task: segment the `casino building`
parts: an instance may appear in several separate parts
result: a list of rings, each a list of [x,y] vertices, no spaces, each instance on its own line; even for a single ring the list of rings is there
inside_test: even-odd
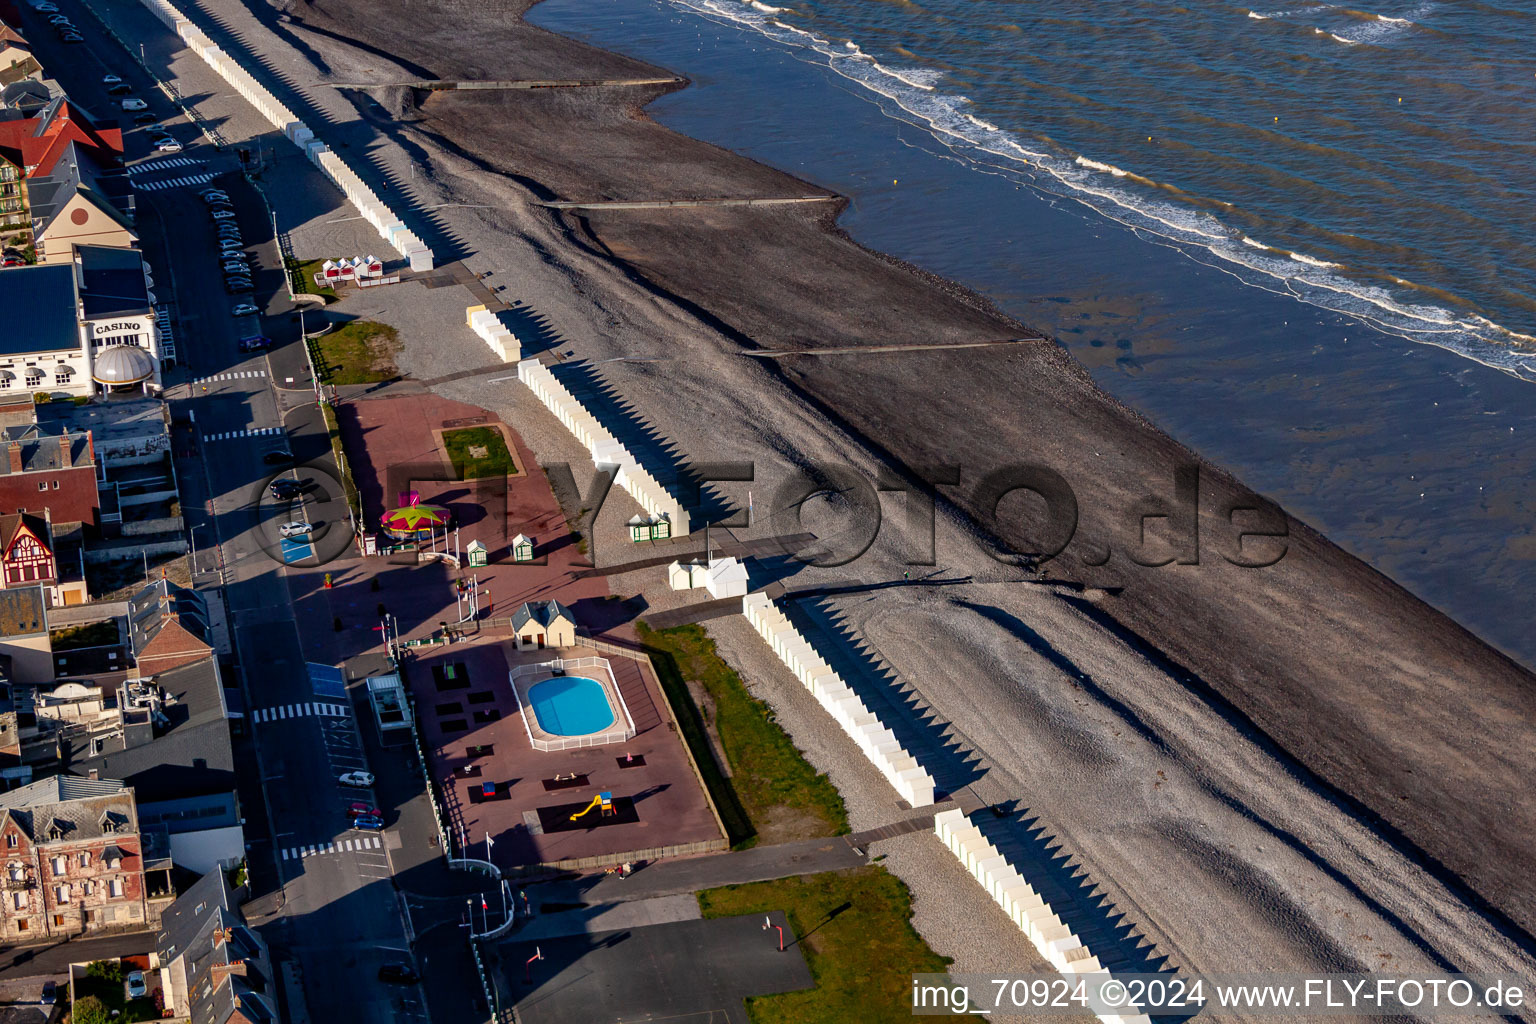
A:
[[[11,326],[0,334],[0,402],[12,394],[46,393],[55,398],[88,397],[95,394],[154,393],[160,390],[162,365],[168,357],[162,344],[148,269],[137,249],[78,244],[72,262],[0,270],[0,308],[27,315],[9,317]]]

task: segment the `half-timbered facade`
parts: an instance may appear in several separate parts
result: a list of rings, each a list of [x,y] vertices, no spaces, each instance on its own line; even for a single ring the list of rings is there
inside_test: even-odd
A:
[[[57,579],[57,568],[49,525],[43,517],[29,514],[0,515],[0,577],[5,588],[55,583]]]

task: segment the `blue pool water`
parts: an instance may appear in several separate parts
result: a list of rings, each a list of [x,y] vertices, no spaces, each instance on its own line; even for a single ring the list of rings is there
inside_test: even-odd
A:
[[[595,680],[583,677],[565,676],[539,682],[530,688],[528,696],[539,725],[550,734],[565,736],[582,736],[601,731],[614,723],[615,717],[602,685]]]

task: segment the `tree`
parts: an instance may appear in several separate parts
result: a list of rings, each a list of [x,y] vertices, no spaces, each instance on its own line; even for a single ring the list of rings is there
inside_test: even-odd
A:
[[[88,964],[86,971],[88,977],[98,979],[117,984],[122,984],[124,979],[124,970],[120,960],[96,960]]]
[[[101,999],[95,996],[85,996],[74,1003],[71,1016],[72,1024],[110,1024],[111,1018],[109,1010]]]

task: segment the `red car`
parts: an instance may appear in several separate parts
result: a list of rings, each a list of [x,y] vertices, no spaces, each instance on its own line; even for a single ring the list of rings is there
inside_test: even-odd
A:
[[[361,802],[354,802],[348,807],[347,812],[349,817],[358,817],[362,816],[381,817],[381,811],[367,803]]]

